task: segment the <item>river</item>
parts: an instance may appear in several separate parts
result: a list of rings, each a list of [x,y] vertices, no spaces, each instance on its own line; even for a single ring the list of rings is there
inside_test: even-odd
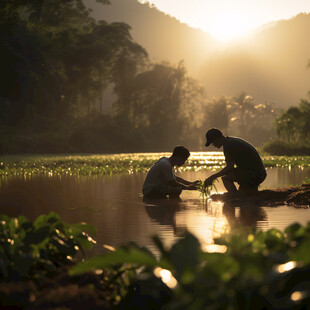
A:
[[[17,177],[1,177],[0,182],[0,203],[1,213],[12,216],[23,215],[33,220],[41,214],[46,214],[51,211],[59,213],[64,220],[70,223],[81,222],[86,222],[97,228],[95,253],[103,252],[103,244],[114,246],[133,241],[153,249],[152,242],[150,236],[157,233],[164,241],[169,246],[187,230],[195,234],[203,245],[211,244],[214,238],[224,232],[239,226],[254,226],[264,230],[274,227],[281,229],[294,222],[298,222],[304,224],[310,221],[310,209],[298,209],[286,206],[272,207],[259,207],[250,204],[239,206],[226,206],[221,203],[210,202],[202,199],[198,191],[184,191],[181,195],[181,201],[164,200],[159,203],[155,201],[143,201],[141,194],[141,189],[146,173],[130,174],[85,176],[39,176]],[[273,168],[267,170],[268,175],[260,189],[273,188],[301,184],[305,178],[310,175],[310,168]],[[210,175],[211,171],[186,171],[178,175],[189,180],[204,179]],[[216,185],[219,192],[225,191],[220,180]]]

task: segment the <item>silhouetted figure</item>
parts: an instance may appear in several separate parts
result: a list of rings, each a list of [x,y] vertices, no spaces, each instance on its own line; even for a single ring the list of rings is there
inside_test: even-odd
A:
[[[142,192],[144,197],[151,198],[165,198],[168,196],[171,198],[178,198],[181,193],[183,189],[190,190],[195,190],[197,189],[196,185],[198,181],[193,182],[187,181],[175,175],[174,170],[174,166],[182,166],[191,154],[188,149],[183,146],[178,146],[174,148],[173,153],[169,158],[163,157],[153,164],[148,173],[144,182]]]
[[[237,189],[234,183],[236,181],[239,185],[239,191],[247,193],[257,192],[259,186],[265,179],[267,174],[261,158],[256,149],[248,142],[240,138],[224,136],[220,130],[212,127],[206,134],[206,138],[207,140],[205,145],[207,147],[211,144],[218,148],[223,147],[224,154],[226,163],[226,167],[211,176],[205,180],[206,184],[212,184],[213,180],[217,179],[218,177],[222,177],[223,184],[229,193],[236,193]]]

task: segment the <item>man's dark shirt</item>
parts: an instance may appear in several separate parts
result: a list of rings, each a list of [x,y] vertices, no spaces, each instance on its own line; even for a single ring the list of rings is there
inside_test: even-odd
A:
[[[241,169],[255,171],[260,176],[266,176],[266,171],[261,158],[256,149],[249,143],[239,138],[231,137],[226,137],[225,141],[223,145],[223,150],[226,162],[227,163],[233,162],[237,167]]]

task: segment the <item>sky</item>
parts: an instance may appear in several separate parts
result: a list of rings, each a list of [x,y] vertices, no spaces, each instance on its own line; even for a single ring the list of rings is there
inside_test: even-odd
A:
[[[310,13],[310,0],[138,0],[141,2],[148,2],[156,7],[160,10],[195,28],[199,28],[209,33],[217,39],[223,41],[227,41],[241,37],[245,35],[252,30],[265,24],[279,20],[291,18],[296,15],[303,12]]]

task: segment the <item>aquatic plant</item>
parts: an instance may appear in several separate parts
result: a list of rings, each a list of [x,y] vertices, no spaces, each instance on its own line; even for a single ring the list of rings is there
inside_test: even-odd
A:
[[[214,182],[219,180],[215,180],[211,183],[213,184],[208,185],[204,182],[206,181],[199,180],[199,182],[197,186],[197,189],[200,193],[200,197],[201,195],[202,199],[209,198],[211,194],[212,190],[218,192],[217,188]]]
[[[306,178],[303,183],[306,184],[310,184],[310,177],[308,178]]]
[[[12,176],[51,175],[86,175],[126,173],[146,172],[152,165],[156,161],[163,156],[170,156],[170,153],[131,153],[129,154],[99,155],[45,155],[47,156],[38,155],[0,156],[0,176]],[[225,166],[225,159],[222,152],[193,152],[190,157],[183,166],[177,169],[180,171],[219,170]],[[263,160],[266,167],[285,167],[289,168],[296,167],[310,167],[310,156],[264,156]]]
[[[29,221],[25,216],[11,217],[4,215],[0,215],[0,282],[7,282],[31,279],[37,281],[43,280],[46,276],[50,276],[61,266],[71,264],[75,261],[75,257],[78,252],[84,253],[84,249],[91,249],[94,242],[88,233],[94,234],[96,230],[91,226],[84,223],[74,224],[66,224],[57,213],[52,212],[47,215],[41,215],[33,222]]]
[[[280,167],[287,168],[300,167],[298,168],[305,167],[310,167],[310,156],[265,156],[264,155],[263,160],[265,167]]]

